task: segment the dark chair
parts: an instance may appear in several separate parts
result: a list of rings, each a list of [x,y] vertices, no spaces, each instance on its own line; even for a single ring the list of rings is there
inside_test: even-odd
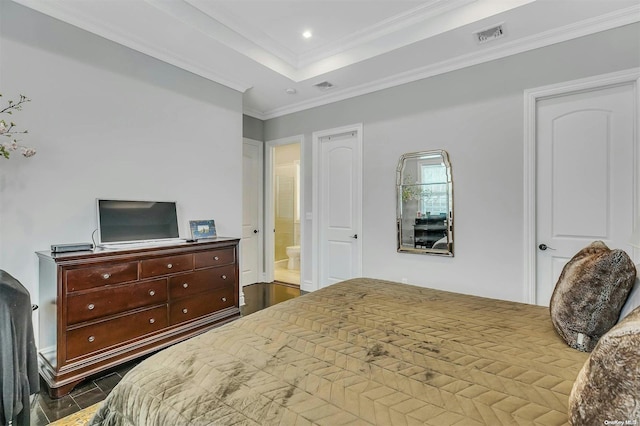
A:
[[[21,283],[5,271],[0,270],[0,416],[0,425],[30,425],[30,395],[38,392],[40,387],[37,362],[37,351],[34,338],[32,319],[32,311],[38,307],[31,304],[30,294]]]

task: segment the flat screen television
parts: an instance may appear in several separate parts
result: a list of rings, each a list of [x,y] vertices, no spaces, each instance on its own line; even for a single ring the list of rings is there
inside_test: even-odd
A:
[[[98,241],[101,246],[142,243],[149,243],[179,240],[178,222],[175,202],[114,200],[98,199],[97,204],[98,228]]]

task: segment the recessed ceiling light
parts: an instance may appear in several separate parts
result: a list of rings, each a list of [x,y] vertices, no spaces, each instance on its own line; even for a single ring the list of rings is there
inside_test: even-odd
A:
[[[309,30],[307,30],[303,32],[302,35],[305,39],[308,39],[312,37],[312,32]]]
[[[298,91],[294,88],[287,88],[285,91],[287,94],[292,95],[296,94],[297,92]]]

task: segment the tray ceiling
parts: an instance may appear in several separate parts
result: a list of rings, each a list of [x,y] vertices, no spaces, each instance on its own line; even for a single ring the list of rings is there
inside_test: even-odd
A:
[[[262,120],[351,97],[592,33],[640,21],[640,5],[637,0],[433,0],[426,1],[368,0],[100,0],[13,0],[21,4],[239,91],[243,92],[244,112]],[[487,43],[478,43],[474,34],[500,24],[504,30],[504,36]],[[331,87],[322,89],[315,86],[328,81]],[[307,30],[313,35],[307,39],[301,35]]]

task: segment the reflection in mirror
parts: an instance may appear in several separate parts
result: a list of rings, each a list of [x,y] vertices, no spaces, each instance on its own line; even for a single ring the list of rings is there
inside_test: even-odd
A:
[[[397,246],[398,252],[403,252],[449,256],[453,256],[453,211],[451,166],[447,152],[443,150],[434,150],[405,154],[401,156],[397,169]]]

